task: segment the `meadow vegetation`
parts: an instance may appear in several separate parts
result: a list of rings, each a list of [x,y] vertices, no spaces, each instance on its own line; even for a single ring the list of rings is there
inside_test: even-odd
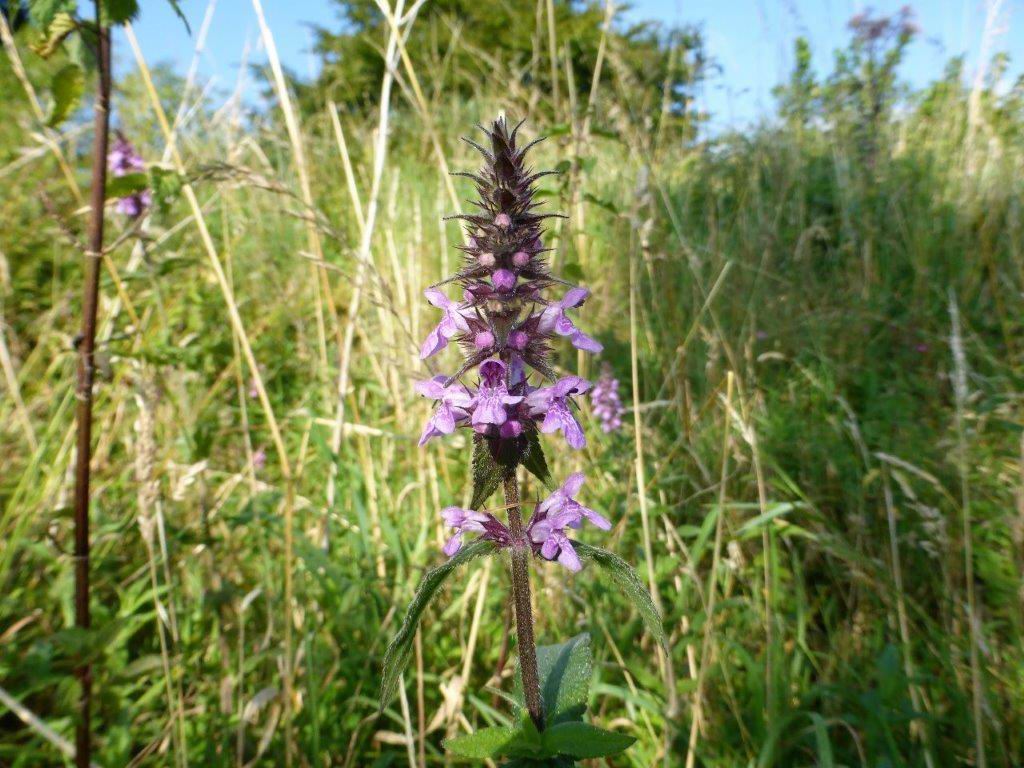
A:
[[[917,34],[908,16],[859,18],[833,63],[812,62],[807,44],[796,40],[793,77],[777,89],[778,112],[754,127],[711,135],[694,103],[709,66],[698,32],[628,34],[598,6],[579,13],[551,0],[530,7],[520,40],[487,52],[451,2],[387,21],[371,4],[350,4],[366,21],[347,36],[321,34],[324,78],[296,83],[274,58],[222,97],[146,58],[130,31],[114,40],[126,74],[115,86],[115,123],[146,158],[155,204],[139,221],[111,213],[101,292],[93,493],[93,630],[74,629],[71,511],[75,357],[88,177],[88,119],[45,127],[48,76],[62,64],[32,57],[32,30],[6,31],[0,86],[0,584],[0,766],[56,765],[67,759],[77,687],[70,671],[85,657],[93,661],[97,765],[301,765],[446,765],[441,739],[503,720],[498,692],[512,689],[514,633],[500,560],[468,567],[431,608],[398,698],[378,717],[377,692],[384,649],[423,570],[442,561],[440,508],[468,503],[466,452],[415,444],[430,407],[407,383],[436,373],[418,359],[418,344],[437,319],[420,294],[455,265],[461,229],[440,217],[464,206],[472,185],[447,171],[475,169],[478,158],[458,138],[499,114],[524,120],[537,165],[564,171],[543,181],[547,207],[570,215],[550,232],[555,270],[593,290],[580,324],[605,345],[598,363],[561,348],[558,369],[594,378],[608,362],[629,410],[623,428],[605,435],[591,424],[588,448],[558,462],[556,476],[587,470],[586,501],[616,525],[603,544],[634,564],[662,607],[672,658],[662,663],[633,606],[595,573],[536,568],[538,642],[590,632],[596,657],[594,721],[639,738],[612,766],[1011,766],[1024,764],[1024,348],[1024,82],[1007,83],[1001,56],[976,77],[957,59],[919,90],[901,83],[899,64]]]

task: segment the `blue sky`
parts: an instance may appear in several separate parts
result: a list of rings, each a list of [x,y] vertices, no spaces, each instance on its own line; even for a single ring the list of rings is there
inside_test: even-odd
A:
[[[832,53],[847,38],[845,24],[852,15],[869,7],[881,13],[893,13],[908,0],[877,0],[867,3],[856,0],[635,0],[626,15],[629,20],[656,20],[666,24],[695,22],[704,28],[708,50],[721,69],[703,88],[699,104],[712,114],[712,128],[739,125],[758,118],[772,107],[771,87],[787,76],[792,63],[792,40],[802,34],[810,40],[817,68],[824,71],[831,65]],[[949,56],[965,52],[972,67],[976,63],[984,34],[986,0],[911,0],[921,32],[904,66],[903,75],[917,85],[939,76]],[[234,88],[244,47],[251,44],[250,63],[265,62],[251,0],[217,0],[208,41],[200,66],[201,76],[216,90],[227,93]],[[303,77],[315,73],[315,61],[309,53],[312,39],[310,24],[338,27],[340,23],[333,4],[324,0],[263,0],[263,7],[285,65]],[[191,60],[194,42],[163,0],[146,0],[143,16],[135,27],[150,63],[166,62],[185,72]],[[1004,0],[991,49],[1016,53],[1019,60],[1024,58],[1024,0]],[[195,35],[200,25],[209,0],[181,0]],[[126,45],[121,44],[118,59],[122,71],[132,63]],[[1011,62],[1010,77],[1016,77],[1023,69],[1024,60]]]

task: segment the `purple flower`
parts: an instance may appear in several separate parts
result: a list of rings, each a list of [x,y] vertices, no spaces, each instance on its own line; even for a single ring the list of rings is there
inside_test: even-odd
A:
[[[442,291],[435,289],[428,289],[423,293],[429,302],[443,311],[443,317],[436,327],[432,330],[423,344],[420,351],[420,359],[426,359],[446,347],[449,340],[459,332],[469,332],[469,326],[463,314],[464,307],[460,304],[451,301]]]
[[[265,468],[267,457],[266,451],[263,447],[259,447],[252,455],[252,466],[255,471],[259,471]]]
[[[143,172],[145,168],[145,162],[132,145],[119,131],[107,158],[111,174],[115,177],[122,177],[130,174]],[[152,196],[149,189],[145,189],[117,199],[115,206],[116,211],[131,218],[136,218],[152,205]]]
[[[149,190],[144,190],[118,199],[115,205],[115,211],[131,218],[136,218],[140,216],[149,208],[152,203],[152,196]]]
[[[624,409],[618,392],[619,384],[618,380],[613,377],[611,368],[606,362],[602,367],[602,373],[592,390],[590,395],[593,413],[600,421],[601,428],[605,433],[609,433],[621,427]]]
[[[569,445],[578,450],[586,445],[586,439],[581,426],[571,411],[569,405],[569,399],[572,395],[585,393],[591,387],[589,382],[577,376],[569,376],[562,378],[552,386],[544,387],[534,390],[525,397],[532,416],[545,416],[539,428],[541,432],[547,434],[557,431],[562,431]]]
[[[462,545],[463,536],[469,532],[478,532],[483,534],[482,538],[497,542],[501,546],[508,546],[512,543],[510,531],[491,514],[452,506],[442,510],[442,517],[448,527],[454,528],[455,532],[444,545],[443,550],[446,555],[450,557],[457,553]]]
[[[585,480],[583,473],[574,473],[568,477],[561,487],[539,504],[527,528],[527,535],[530,541],[545,559],[557,561],[574,572],[580,570],[581,566],[578,556],[565,532],[566,528],[579,528],[585,518],[601,529],[609,530],[612,524],[598,513],[580,504],[573,498],[579,491]]]
[[[111,172],[115,177],[119,177],[145,170],[145,165],[144,161],[131,144],[119,131],[108,154],[108,165]]]
[[[458,424],[467,421],[473,397],[462,383],[454,383],[446,387],[444,383],[447,379],[440,375],[431,379],[417,382],[415,386],[416,391],[422,395],[438,401],[437,408],[426,424],[419,440],[420,447],[434,437],[452,433]]]
[[[549,304],[541,313],[539,325],[539,331],[549,334],[552,330],[559,335],[569,337],[572,344],[577,348],[587,352],[598,353],[603,349],[602,345],[576,328],[566,314],[566,310],[578,307],[588,298],[589,292],[586,288],[577,287],[569,290],[560,301]]]
[[[477,393],[472,402],[473,408],[471,422],[474,427],[481,427],[485,425],[502,425],[508,420],[505,406],[515,405],[524,400],[522,395],[509,395],[505,373],[508,367],[498,359],[488,359],[480,365],[481,380]]]

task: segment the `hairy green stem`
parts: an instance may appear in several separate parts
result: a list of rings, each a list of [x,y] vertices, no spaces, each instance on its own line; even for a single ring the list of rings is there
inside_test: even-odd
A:
[[[517,640],[524,697],[527,709],[538,730],[544,730],[544,713],[539,680],[533,622],[529,576],[529,546],[524,534],[520,505],[518,483],[514,471],[504,477],[504,493],[510,530],[514,543],[511,549],[511,575],[516,624]]]

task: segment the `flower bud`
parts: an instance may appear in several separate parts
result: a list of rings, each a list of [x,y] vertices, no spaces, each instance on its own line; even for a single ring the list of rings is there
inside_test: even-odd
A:
[[[512,262],[514,266],[521,268],[527,265],[530,260],[530,255],[524,251],[517,251],[512,257]]]
[[[494,220],[495,225],[502,229],[506,229],[511,226],[511,219],[508,214],[502,212],[497,215]]]
[[[515,274],[509,270],[505,269],[497,269],[492,276],[492,282],[495,289],[500,292],[507,292],[512,290],[516,283],[517,279]]]
[[[492,332],[488,331],[483,331],[476,334],[474,338],[474,343],[477,348],[482,349],[486,349],[492,347],[495,342],[495,338]]]
[[[490,268],[494,266],[496,262],[494,254],[489,252],[484,252],[478,255],[477,260],[479,265],[486,268]]]
[[[525,349],[529,342],[529,336],[525,331],[517,330],[511,333],[508,338],[508,345],[512,348],[521,351]]]

